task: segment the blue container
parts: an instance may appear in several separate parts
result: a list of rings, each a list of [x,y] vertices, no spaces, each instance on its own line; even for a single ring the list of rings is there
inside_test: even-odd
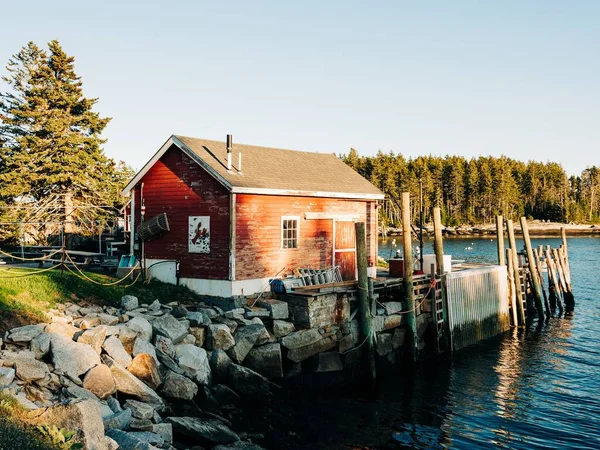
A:
[[[285,285],[281,279],[270,279],[269,282],[272,294],[273,293],[286,293]]]

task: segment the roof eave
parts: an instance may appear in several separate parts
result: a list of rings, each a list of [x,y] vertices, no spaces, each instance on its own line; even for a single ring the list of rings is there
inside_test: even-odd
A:
[[[383,200],[385,196],[383,193],[358,193],[336,192],[315,191],[295,190],[260,188],[244,187],[234,186],[230,189],[232,193],[243,194],[271,195],[284,196],[322,197],[325,198],[338,198],[364,200]]]

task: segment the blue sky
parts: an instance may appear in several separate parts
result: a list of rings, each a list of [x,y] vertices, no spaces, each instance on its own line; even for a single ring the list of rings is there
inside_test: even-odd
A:
[[[600,61],[600,1],[445,1],[413,2],[305,1],[299,2],[111,1],[36,1],[3,4],[0,52],[2,75],[8,58],[31,40],[40,45],[57,38],[67,53],[76,57],[76,71],[83,78],[85,96],[100,98],[95,110],[114,118],[104,132],[106,154],[139,169],[172,133],[221,140],[230,132],[236,142],[323,152],[346,153],[352,146],[364,155],[393,151],[412,158],[422,154],[475,156],[503,154],[519,160],[559,161],[569,174],[578,174],[587,166],[600,164]]]

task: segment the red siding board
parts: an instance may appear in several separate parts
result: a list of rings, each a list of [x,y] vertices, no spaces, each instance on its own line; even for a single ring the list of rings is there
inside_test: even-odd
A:
[[[334,214],[358,214],[360,221],[366,221],[368,230],[372,231],[378,225],[371,223],[376,215],[374,202],[321,198],[253,195],[249,194],[238,194],[236,205],[236,279],[241,280],[262,277],[272,277],[282,269],[281,275],[285,275],[300,267],[324,268],[332,266],[333,248],[333,221],[329,219],[309,220],[305,219],[305,212],[322,212]],[[281,216],[298,216],[300,220],[299,227],[299,247],[295,249],[281,249]],[[376,250],[376,233],[370,233],[367,245],[368,254],[372,260]]]
[[[141,181],[143,185],[143,194],[147,219],[166,211],[171,231],[158,238],[144,243],[145,257],[155,259],[174,259],[180,261],[180,277],[215,279],[229,279],[229,192],[217,181],[196,163],[174,146],[166,152],[163,156],[147,173]],[[210,253],[206,254],[188,252],[188,216],[210,216]],[[136,212],[139,223],[139,194],[136,199]]]

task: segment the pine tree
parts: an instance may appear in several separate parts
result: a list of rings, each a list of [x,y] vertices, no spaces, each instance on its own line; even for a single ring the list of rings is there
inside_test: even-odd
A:
[[[67,55],[55,39],[48,44],[49,52],[39,49],[32,41],[9,60],[7,68],[9,75],[2,78],[9,87],[9,92],[0,93],[0,160],[0,190],[5,201],[28,206],[23,215],[28,219],[64,224],[67,232],[96,230],[105,216],[106,202],[113,202],[108,193],[114,194],[109,186],[115,170],[115,163],[104,155],[101,147],[105,140],[100,136],[110,119],[102,117],[92,110],[98,99],[84,97],[81,79],[74,71],[74,57]]]

